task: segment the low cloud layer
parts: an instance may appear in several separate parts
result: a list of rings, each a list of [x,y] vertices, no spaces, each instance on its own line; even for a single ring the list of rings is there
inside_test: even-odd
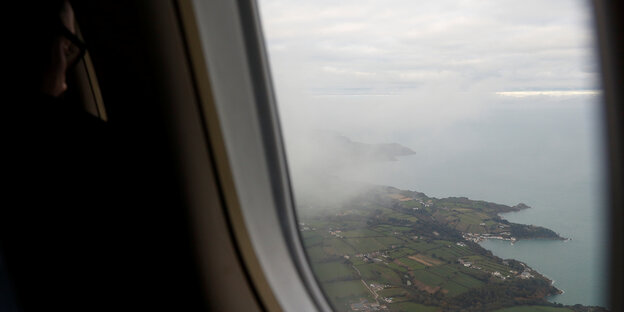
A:
[[[494,115],[502,110],[518,111],[515,116],[540,116],[542,108],[549,111],[570,103],[598,102],[600,85],[593,35],[592,12],[587,2],[578,0],[526,1],[501,0],[489,1],[442,0],[438,1],[387,0],[381,1],[351,0],[338,1],[260,0],[261,15],[285,135],[289,151],[290,164],[296,172],[300,164],[310,165],[322,158],[311,156],[321,154],[341,157],[337,152],[325,147],[307,144],[306,133],[319,130],[336,132],[358,142],[371,143],[400,143],[423,155],[422,151],[437,151],[427,156],[437,159],[448,157],[449,145],[456,152],[466,145],[471,130],[466,125],[495,120]],[[458,134],[453,130],[468,129]]]
[[[371,109],[370,102],[386,106],[385,111],[415,111],[414,115],[448,116],[462,118],[475,112],[497,92],[599,90],[599,70],[595,59],[591,9],[585,1],[573,0],[531,1],[458,1],[454,0],[424,1],[397,0],[377,1],[346,0],[342,1],[260,0],[261,15],[280,107],[284,124],[320,124],[338,130],[337,125],[324,121],[335,107],[345,103],[362,102],[362,110]]]
[[[342,1],[262,0],[261,6],[265,32],[277,83],[284,84],[315,94],[334,94],[342,89],[347,95],[358,89],[363,94],[382,94],[407,92],[438,84],[460,91],[515,91],[575,89],[587,88],[587,80],[595,79],[598,70],[591,58],[593,51],[591,10],[584,1],[570,0],[538,1],[411,1],[407,0],[367,1],[348,0]]]

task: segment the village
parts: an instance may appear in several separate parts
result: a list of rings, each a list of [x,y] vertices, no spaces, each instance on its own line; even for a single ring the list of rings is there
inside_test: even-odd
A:
[[[496,239],[510,241],[512,245],[518,240],[514,237],[512,237],[510,232],[502,232],[500,233],[495,234],[485,233],[481,234],[477,233],[463,233],[462,236],[465,240],[470,241],[477,243],[479,243],[487,239]]]

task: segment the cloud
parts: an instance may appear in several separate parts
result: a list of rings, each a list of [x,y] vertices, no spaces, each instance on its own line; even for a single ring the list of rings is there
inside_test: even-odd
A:
[[[579,90],[567,91],[556,90],[552,91],[512,91],[496,92],[495,94],[503,96],[514,97],[520,98],[532,96],[553,96],[557,97],[566,96],[577,96],[581,95],[598,96],[602,94],[600,90]]]
[[[581,1],[516,2],[510,1],[435,1],[425,3],[414,1],[279,1],[261,0],[262,16],[275,76],[277,82],[299,76],[306,76],[304,88],[322,88],[332,86],[361,86],[360,76],[365,73],[376,78],[364,81],[370,85],[380,85],[390,88],[397,84],[412,82],[415,89],[425,84],[444,84],[449,76],[460,77],[464,89],[485,88],[491,85],[504,84],[509,89],[545,88],[557,89],[564,85],[571,87],[582,87],[587,80],[598,75],[592,59],[593,46],[591,29],[586,27],[589,22],[589,11]]]
[[[401,143],[415,150],[448,151],[442,143],[457,146],[467,146],[471,140],[461,140],[465,135],[451,133],[461,125],[478,123],[488,118],[496,107],[520,109],[523,105],[532,110],[545,106],[559,105],[570,99],[594,94],[600,87],[593,35],[591,10],[585,1],[575,0],[501,0],[489,1],[447,0],[425,1],[401,0],[331,0],[260,0],[261,16],[281,118],[287,145],[301,140],[301,134],[311,129],[334,131],[356,141],[367,143]],[[317,146],[312,146],[308,155],[325,152]],[[291,157],[291,165],[296,166],[298,159]],[[540,99],[530,103],[521,99]],[[448,159],[444,157],[431,156],[435,159]]]

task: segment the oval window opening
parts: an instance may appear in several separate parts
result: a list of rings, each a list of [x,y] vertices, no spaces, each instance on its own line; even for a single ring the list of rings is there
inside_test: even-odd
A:
[[[576,311],[588,306],[608,307],[605,182],[601,80],[596,53],[592,9],[586,1],[367,1],[315,2],[259,0],[295,197],[300,233],[315,276],[336,311]]]

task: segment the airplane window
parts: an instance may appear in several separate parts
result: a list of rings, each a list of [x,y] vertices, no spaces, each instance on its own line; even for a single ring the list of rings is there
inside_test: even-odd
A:
[[[315,277],[335,311],[590,311],[608,311],[606,209],[601,83],[594,31],[593,10],[589,2],[577,0],[537,1],[338,1],[259,0],[259,4],[295,198],[299,232]]]

